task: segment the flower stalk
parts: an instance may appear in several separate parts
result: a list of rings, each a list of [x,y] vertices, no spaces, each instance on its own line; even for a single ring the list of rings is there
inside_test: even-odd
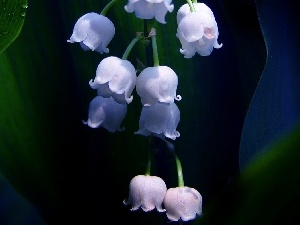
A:
[[[149,34],[149,36],[151,36],[152,47],[153,51],[153,62],[154,66],[159,66],[159,61],[158,52],[157,45],[156,36],[156,32],[155,28],[152,28]]]
[[[191,12],[195,12],[196,11],[194,6],[193,3],[197,3],[197,0],[187,0],[187,2],[190,8]]]
[[[105,6],[100,14],[104,16],[105,16],[108,11],[118,0],[113,0],[111,1]]]
[[[126,49],[122,57],[123,60],[127,60],[128,57],[132,49],[137,42],[143,38],[143,37],[141,33],[137,33],[137,35],[130,43]]]
[[[151,149],[149,149],[148,154],[148,159],[146,167],[145,175],[148,176],[150,176],[151,172],[151,168],[152,158]]]
[[[175,152],[176,151],[172,151],[173,155],[175,159],[177,171],[178,181],[178,187],[184,187],[184,182],[182,168],[180,160]]]

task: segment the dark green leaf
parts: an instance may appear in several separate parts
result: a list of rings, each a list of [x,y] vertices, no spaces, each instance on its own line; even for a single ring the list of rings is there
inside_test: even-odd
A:
[[[27,7],[27,0],[1,0],[0,3],[0,53],[10,45],[17,37],[22,29],[25,18]]]

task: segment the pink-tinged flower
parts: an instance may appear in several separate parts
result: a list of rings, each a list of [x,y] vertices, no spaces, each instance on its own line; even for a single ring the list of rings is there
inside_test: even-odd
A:
[[[178,78],[176,74],[170,67],[164,66],[156,66],[154,67],[148,67],[143,70],[139,75],[137,79],[136,88],[137,94],[141,97],[141,101],[144,106],[149,106],[154,104],[158,102],[169,103],[174,102],[174,99],[181,100],[181,96],[176,94],[177,87],[178,83]]]
[[[96,75],[94,81],[91,79],[89,83],[92,89],[97,89],[98,96],[99,95],[106,98],[112,96],[116,102],[123,104],[131,103],[133,99],[132,92],[136,84],[136,71],[134,67],[128,60],[124,60],[114,56],[109,56],[111,57],[104,58],[99,64],[96,71]]]
[[[186,58],[191,58],[197,53],[202,56],[206,56],[210,55],[214,48],[221,48],[223,44],[218,44],[217,40],[219,35],[218,28],[215,18],[212,12],[205,4],[201,3],[197,3],[193,5],[195,6],[196,12],[191,12],[187,4],[183,5],[177,12],[177,20],[178,26],[176,35],[179,39],[181,43],[182,47],[180,51],[184,56]]]
[[[127,111],[127,104],[120,104],[114,101],[113,97],[108,98],[104,98],[101,96],[97,96],[90,102],[88,116],[88,120],[82,122],[92,128],[97,128],[102,127],[109,131],[113,133],[117,131],[122,131],[125,129],[120,127],[121,122],[122,122],[126,115]]]
[[[197,215],[201,215],[202,213],[202,197],[198,191],[196,189],[188,187],[184,186],[186,187],[183,187],[169,188],[166,193],[163,203],[164,206],[166,210],[166,214],[169,220],[172,221],[177,221],[181,219],[182,221],[186,221],[195,219]]]
[[[150,106],[143,106],[139,122],[139,130],[134,134],[139,134],[145,136],[153,135],[158,137],[162,139],[169,138],[174,140],[181,135],[176,129],[178,124],[180,120],[180,112],[178,108],[175,103],[165,104],[167,103],[161,103],[159,102]]]
[[[79,42],[81,46],[84,50],[89,50],[96,51],[100,53],[109,53],[107,46],[110,42],[114,36],[115,32],[115,28],[113,23],[106,17],[96,13],[92,12],[86,14],[79,18],[75,24],[72,35],[67,42],[72,43]]]
[[[165,19],[165,15],[169,12],[167,11],[172,12],[174,8],[174,5],[172,4],[172,0],[128,0],[128,4],[124,7],[127,12],[130,13],[134,12],[137,18],[144,19],[151,19],[155,18],[158,22],[165,24],[166,23]]]
[[[153,210],[155,208],[160,212],[166,211],[162,207],[162,203],[165,196],[167,190],[165,182],[159,177],[155,176],[141,175],[136,175],[131,181],[129,185],[129,196],[127,201],[125,200],[122,202],[126,205],[131,204],[132,206],[131,210],[133,211],[139,209],[140,207],[146,212]]]

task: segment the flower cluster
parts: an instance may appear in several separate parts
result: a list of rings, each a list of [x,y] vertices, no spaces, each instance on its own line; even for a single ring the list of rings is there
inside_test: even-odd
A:
[[[133,94],[134,88],[140,99],[142,108],[139,120],[139,128],[134,134],[157,137],[163,140],[173,154],[176,161],[178,178],[178,187],[168,189],[164,181],[159,177],[150,175],[150,162],[145,175],[136,175],[129,184],[129,198],[122,203],[126,205],[132,204],[132,211],[140,209],[146,212],[156,209],[160,212],[166,212],[167,218],[171,221],[186,221],[191,220],[202,214],[202,197],[196,189],[184,185],[181,164],[174,150],[173,144],[166,139],[176,140],[181,134],[176,130],[180,119],[180,111],[174,100],[179,101],[183,98],[177,94],[178,78],[176,73],[171,67],[159,64],[159,60],[156,39],[156,31],[153,27],[147,35],[139,32],[126,49],[122,57],[109,56],[101,60],[96,70],[95,78],[89,81],[89,86],[97,91],[97,95],[90,103],[88,111],[88,119],[82,122],[92,128],[102,127],[112,133],[125,130],[120,126],[126,115],[128,106],[133,100]],[[201,56],[207,56],[211,54],[214,48],[221,48],[222,44],[218,43],[218,27],[213,13],[209,7],[203,3],[199,3],[195,0],[187,0],[187,4],[182,5],[177,12],[177,31],[176,35],[182,46],[179,52],[183,54],[185,59],[191,58],[197,53]],[[83,50],[89,50],[99,52],[100,54],[109,53],[108,46],[115,34],[115,27],[113,23],[106,15],[107,11],[119,0],[111,0],[100,14],[93,12],[88,13],[79,18],[75,24],[72,35],[67,42],[72,43],[78,42]],[[166,24],[166,14],[175,10],[171,0],[129,0],[124,8],[127,13],[134,13],[137,18],[147,20],[154,19],[161,24]],[[146,43],[152,43],[153,64],[146,67],[138,74],[132,63],[127,59],[130,52],[136,43],[143,39],[152,39]]]

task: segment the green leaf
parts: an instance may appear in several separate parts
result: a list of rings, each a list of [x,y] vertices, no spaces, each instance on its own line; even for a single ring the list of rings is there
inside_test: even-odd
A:
[[[27,7],[27,0],[2,0],[0,3],[0,53],[4,51],[18,36],[23,26],[25,18]]]

